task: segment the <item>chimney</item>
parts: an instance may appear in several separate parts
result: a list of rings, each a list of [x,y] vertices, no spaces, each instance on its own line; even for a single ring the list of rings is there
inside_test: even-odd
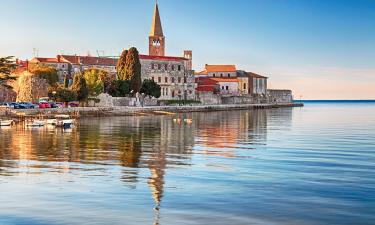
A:
[[[61,55],[57,55],[57,61],[60,62],[61,62]]]

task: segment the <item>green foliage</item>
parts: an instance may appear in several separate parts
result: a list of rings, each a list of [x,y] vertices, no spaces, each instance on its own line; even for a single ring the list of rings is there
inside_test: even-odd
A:
[[[86,81],[82,73],[77,73],[74,75],[73,84],[71,88],[77,95],[77,100],[81,102],[82,101],[86,101],[88,97],[89,93],[88,87],[87,86]]]
[[[52,97],[57,100],[55,101],[62,102],[69,102],[77,100],[77,93],[69,89],[65,88],[58,88],[55,94],[52,94]],[[50,93],[49,95],[51,95]]]
[[[194,104],[198,104],[202,103],[200,101],[192,100],[159,100],[159,102],[164,104],[167,105],[183,105]]]
[[[69,86],[69,79],[68,75],[65,75],[64,78],[64,88],[68,88]]]
[[[59,80],[58,74],[56,69],[52,67],[43,65],[41,64],[31,64],[29,68],[31,73],[32,73],[42,79],[45,79],[48,83],[49,85],[54,87],[57,86],[57,83]]]
[[[110,86],[109,85],[108,94],[109,94],[114,97],[124,97],[130,93],[130,82],[125,80],[113,80]]]
[[[118,79],[121,80],[127,80],[126,77],[126,69],[125,64],[126,66],[126,60],[128,52],[128,50],[124,50],[121,55],[117,63],[117,71]]]
[[[142,83],[141,76],[141,65],[140,63],[138,50],[134,47],[133,47],[131,48],[130,48],[127,54],[125,66],[125,80],[130,80],[130,89],[133,90],[133,93],[141,92],[140,91]]]
[[[11,75],[12,71],[16,69],[17,67],[16,63],[14,62],[14,58],[13,56],[10,56],[6,57],[0,57],[0,86],[2,86],[8,89],[12,89],[12,88],[8,83],[9,81],[16,80],[16,77],[15,77]]]
[[[143,81],[141,90],[139,91],[147,96],[158,98],[161,96],[161,89],[160,85],[158,85],[155,81],[150,79],[147,79]]]
[[[107,72],[103,70],[95,69],[89,69],[91,70],[86,70],[84,73],[84,77],[86,81],[87,86],[89,91],[89,96],[96,96],[102,93],[103,91],[104,86],[102,80],[99,78],[106,76]]]

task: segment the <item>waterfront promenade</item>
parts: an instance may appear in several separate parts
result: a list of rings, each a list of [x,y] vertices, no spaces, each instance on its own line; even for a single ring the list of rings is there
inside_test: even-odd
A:
[[[18,118],[33,116],[52,116],[58,114],[68,114],[74,117],[86,117],[95,116],[99,117],[104,116],[125,116],[161,114],[184,112],[197,112],[220,111],[254,109],[279,108],[284,107],[302,107],[303,103],[280,103],[276,104],[237,104],[205,105],[188,105],[158,106],[132,107],[93,107],[82,107],[64,108],[42,109],[6,109],[0,110],[0,116],[4,116]]]

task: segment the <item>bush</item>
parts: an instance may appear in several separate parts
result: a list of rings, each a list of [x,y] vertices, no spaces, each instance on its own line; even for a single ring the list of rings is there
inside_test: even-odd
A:
[[[109,94],[114,97],[124,97],[130,94],[130,81],[126,80],[115,80],[111,82],[111,84],[108,88],[108,94]]]
[[[161,89],[160,85],[159,85],[154,81],[150,79],[147,79],[143,81],[141,90],[139,91],[147,96],[158,98],[161,96]]]
[[[63,88],[58,88],[55,94],[51,93],[49,93],[49,96],[54,98],[59,102],[69,102],[77,100],[77,93],[69,89]]]

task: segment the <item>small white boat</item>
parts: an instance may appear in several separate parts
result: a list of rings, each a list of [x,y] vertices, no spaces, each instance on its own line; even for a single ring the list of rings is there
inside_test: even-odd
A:
[[[54,124],[56,127],[69,128],[71,127],[74,122],[74,120],[69,118],[71,117],[68,115],[57,115],[55,116],[56,120],[56,123]]]
[[[46,122],[44,121],[39,120],[35,120],[31,122],[26,124],[26,126],[31,127],[40,127],[45,126]]]
[[[13,120],[0,120],[0,126],[12,126],[13,122]]]

